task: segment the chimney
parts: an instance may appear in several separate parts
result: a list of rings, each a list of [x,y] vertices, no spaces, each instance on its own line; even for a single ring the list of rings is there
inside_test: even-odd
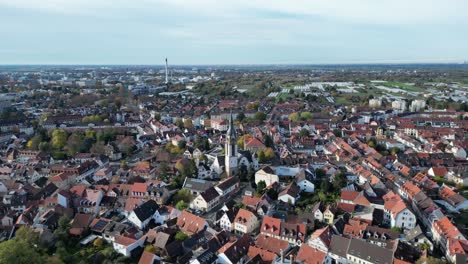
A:
[[[168,61],[166,57],[165,62],[165,83],[168,84]]]

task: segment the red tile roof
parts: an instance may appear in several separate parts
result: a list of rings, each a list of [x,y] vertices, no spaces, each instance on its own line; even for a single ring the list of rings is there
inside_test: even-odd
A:
[[[139,264],[153,264],[154,260],[156,255],[147,251],[143,251],[143,254],[142,254],[138,263]]]
[[[269,237],[262,234],[260,234],[257,238],[256,242],[256,246],[263,249],[277,254],[280,255],[282,249],[284,251],[288,248],[289,244],[288,241],[283,240],[272,237]]]
[[[434,222],[433,225],[436,231],[442,236],[444,236],[450,239],[457,238],[461,235],[461,233],[446,216],[440,220]]]
[[[354,191],[343,190],[341,193],[341,199],[347,201],[353,201],[358,197],[359,193],[360,192]]]
[[[240,208],[236,216],[235,217],[234,222],[240,224],[244,225],[250,222],[253,217],[255,217],[255,215],[251,212],[247,210]]]
[[[259,248],[254,246],[250,246],[249,249],[247,256],[248,254],[249,259],[253,259],[255,256],[259,255],[262,260],[263,261],[267,263],[272,263],[276,257],[276,254],[267,250]]]
[[[177,226],[185,233],[189,234],[193,234],[203,229],[205,225],[207,225],[206,219],[203,218],[190,213],[189,212],[184,210],[180,214],[177,219]]]
[[[261,227],[260,232],[268,234],[275,235],[279,236],[280,232],[281,220],[279,219],[267,216],[263,218],[263,219]]]
[[[355,206],[357,205],[353,204],[343,203],[339,202],[337,206],[338,208],[339,209],[346,212],[353,213],[355,210]]]
[[[325,261],[326,253],[316,249],[306,244],[302,244],[298,252],[296,260],[303,262],[301,263],[314,264],[321,264]]]

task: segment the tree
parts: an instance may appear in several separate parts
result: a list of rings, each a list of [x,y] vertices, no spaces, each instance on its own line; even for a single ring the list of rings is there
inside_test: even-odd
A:
[[[244,121],[246,117],[244,113],[242,112],[238,114],[237,113],[236,119],[237,121],[242,122]]]
[[[5,242],[0,243],[0,263],[12,263],[23,264],[36,263],[40,264],[45,263],[44,257],[36,251],[35,247],[30,244],[26,241],[17,239],[12,239]]]
[[[316,169],[315,172],[315,177],[319,178],[320,179],[326,178],[325,177],[326,175],[324,170],[320,169]]]
[[[28,141],[27,146],[28,148],[33,150],[37,150],[39,149],[39,145],[43,140],[43,136],[41,134],[37,133],[36,134],[36,135]]]
[[[176,126],[177,126],[181,129],[185,128],[184,127],[184,123],[182,119],[183,118],[176,118],[175,122]]]
[[[264,152],[265,158],[266,160],[270,160],[274,158],[275,154],[274,150],[271,148],[267,148],[262,152]]]
[[[311,120],[313,116],[312,113],[308,112],[302,112],[300,115],[300,119],[303,120]]]
[[[248,170],[246,165],[242,164],[239,168],[239,171],[238,169],[236,173],[237,177],[241,180],[239,181],[247,181],[248,175]]]
[[[198,171],[198,170],[194,161],[192,160],[184,159],[182,159],[177,161],[175,167],[183,177],[192,177],[197,175]]]
[[[309,130],[305,128],[302,128],[299,132],[299,137],[302,138],[308,137],[310,134]]]
[[[326,193],[330,191],[331,191],[331,186],[332,186],[328,180],[329,179],[323,179],[320,185],[321,192],[322,191]]]
[[[179,200],[181,201],[177,202],[176,206],[175,206],[177,210],[180,210],[181,211],[188,208],[188,204],[183,200]]]
[[[237,142],[238,147],[243,150],[244,149],[244,145],[245,141],[249,141],[251,137],[249,134],[245,134],[245,135],[240,136]]]
[[[186,234],[180,231],[176,233],[175,238],[175,239],[179,241],[183,241],[189,238],[190,237]]]
[[[333,135],[334,133],[335,137],[341,137],[342,135],[342,130],[341,130],[337,128],[333,130]]]
[[[54,129],[52,133],[52,146],[53,148],[58,150],[63,148],[65,146],[67,139],[67,134],[65,130],[59,129]]]
[[[347,183],[346,177],[344,173],[339,173],[335,175],[333,179],[333,186],[334,190],[339,190],[345,187]]]
[[[93,246],[99,248],[103,246],[103,240],[100,238],[96,238],[93,243]]]
[[[272,136],[270,136],[267,134],[266,133],[263,137],[263,139],[265,146],[269,148],[273,148],[274,147],[274,143],[271,137]]]
[[[260,193],[264,193],[263,192],[267,186],[266,187],[266,182],[262,180],[263,181],[259,181],[257,185],[256,192],[260,194]]]
[[[181,189],[175,194],[173,198],[173,202],[177,205],[178,202],[181,201],[185,202],[187,204],[191,202],[192,198],[192,196],[189,190],[187,189]]]
[[[154,246],[152,245],[148,245],[145,247],[145,251],[147,252],[154,253],[152,254],[156,253],[156,250]]]
[[[16,233],[16,238],[0,243],[0,263],[12,263],[23,264],[36,263],[40,264],[45,263],[45,257],[40,252],[41,249],[38,244],[38,234],[28,227],[21,227]]]
[[[178,148],[181,149],[185,149],[187,142],[184,140],[180,140],[178,143]]]
[[[193,127],[193,125],[192,120],[188,119],[185,119],[183,123],[183,125],[185,128],[189,128]]]
[[[255,112],[254,119],[258,121],[263,121],[265,120],[267,115],[265,113],[261,112],[257,112],[256,114]]]
[[[58,226],[54,232],[55,237],[56,236],[59,241],[65,242],[65,243],[69,241],[69,235],[68,231],[70,228],[71,227],[70,222],[70,218],[66,216],[63,216],[59,219]]]
[[[83,144],[83,138],[80,134],[76,133],[72,133],[74,134],[70,135],[67,141],[66,150],[67,148],[67,153],[69,156],[73,156],[78,152],[79,152]]]
[[[266,158],[265,154],[263,150],[258,150],[257,153],[259,163],[264,163],[266,162]]]
[[[295,122],[299,120],[300,116],[298,113],[291,113],[288,117],[290,121]]]

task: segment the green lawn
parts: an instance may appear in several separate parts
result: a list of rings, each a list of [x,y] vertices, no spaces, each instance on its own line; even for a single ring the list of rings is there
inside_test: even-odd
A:
[[[424,91],[424,88],[413,85],[409,85],[405,83],[399,82],[387,82],[381,84],[388,87],[395,87],[400,88],[404,90],[412,91],[416,92],[420,92]]]

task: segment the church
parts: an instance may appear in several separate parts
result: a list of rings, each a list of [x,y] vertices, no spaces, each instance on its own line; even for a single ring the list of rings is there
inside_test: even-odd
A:
[[[237,140],[238,140],[237,133],[235,127],[232,113],[231,112],[228,129],[226,133],[224,151],[224,156],[217,156],[215,161],[213,162],[212,169],[220,175],[225,172],[228,177],[234,176],[239,169],[244,166],[249,170],[258,170],[259,166],[256,152],[253,154],[249,151],[243,151],[238,149]]]

